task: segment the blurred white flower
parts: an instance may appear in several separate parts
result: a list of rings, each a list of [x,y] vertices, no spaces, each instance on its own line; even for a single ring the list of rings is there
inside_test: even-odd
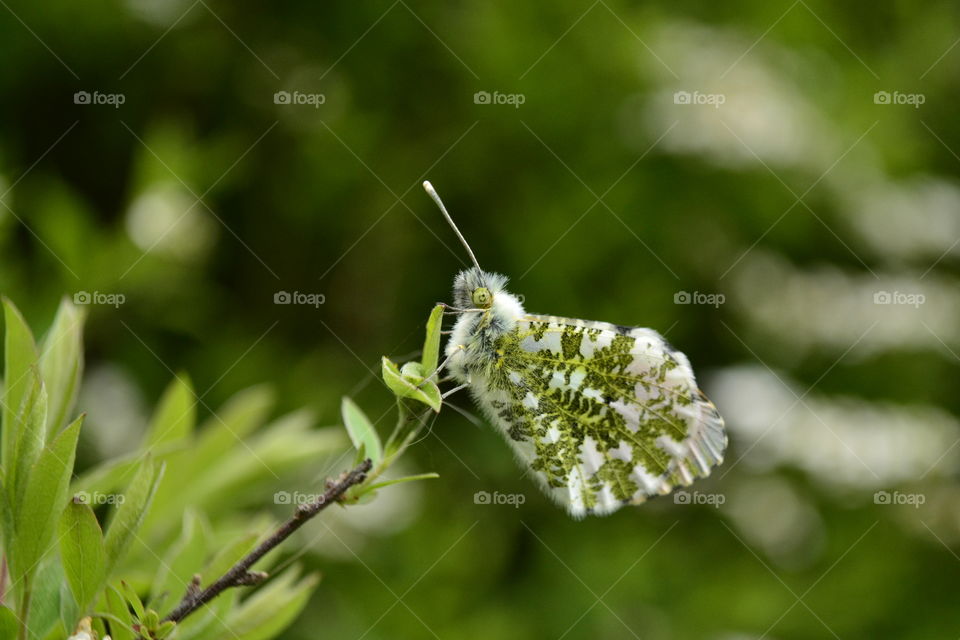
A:
[[[182,260],[191,260],[202,256],[210,246],[215,236],[216,228],[204,206],[200,203],[179,184],[171,182],[153,184],[135,198],[127,211],[126,222],[127,232],[134,243],[145,252],[157,252]]]
[[[803,388],[782,374],[775,374],[761,366],[745,365],[721,370],[712,381],[709,390],[726,419],[734,445],[727,464],[744,464],[753,469],[765,470],[787,465],[803,470],[820,485],[831,489],[871,491],[921,479],[928,475],[947,476],[957,468],[957,450],[954,446],[960,438],[960,422],[946,411],[928,405],[903,405],[845,397],[825,396],[814,390],[805,396]]]

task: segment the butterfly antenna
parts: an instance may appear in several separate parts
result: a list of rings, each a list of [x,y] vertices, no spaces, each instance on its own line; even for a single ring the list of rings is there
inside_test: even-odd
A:
[[[478,272],[482,271],[472,250],[454,222],[436,191],[429,181],[423,181],[423,187],[428,194],[434,201],[449,224],[463,245]]]

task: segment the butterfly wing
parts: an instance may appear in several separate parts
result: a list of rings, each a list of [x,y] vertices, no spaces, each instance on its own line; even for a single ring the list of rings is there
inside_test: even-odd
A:
[[[527,314],[517,324],[516,330],[503,334],[495,344],[498,359],[475,398],[505,435],[521,459],[532,469],[547,492],[575,516],[610,513],[625,504],[636,504],[708,475],[712,467],[721,462],[727,439],[719,412],[698,388],[688,359],[652,329],[623,327],[607,323]]]

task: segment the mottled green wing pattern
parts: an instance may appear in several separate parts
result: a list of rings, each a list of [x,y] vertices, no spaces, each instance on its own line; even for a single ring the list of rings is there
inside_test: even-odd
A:
[[[501,336],[495,345],[498,358],[477,398],[520,456],[532,468],[548,493],[576,516],[610,513],[625,504],[643,502],[648,496],[666,494],[676,486],[687,485],[710,472],[711,467],[720,463],[727,442],[721,416],[698,388],[688,360],[652,329],[623,327],[606,323],[545,316],[526,316],[517,323],[516,329]]]

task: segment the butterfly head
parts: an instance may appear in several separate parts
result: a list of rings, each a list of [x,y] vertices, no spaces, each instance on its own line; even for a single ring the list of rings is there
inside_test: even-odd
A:
[[[479,330],[486,331],[492,337],[513,329],[518,319],[525,315],[524,307],[518,298],[506,290],[507,278],[502,275],[472,268],[460,272],[454,279],[453,299],[455,306],[464,312],[463,330],[467,335]],[[454,336],[456,344],[460,344],[466,338]]]
[[[461,271],[454,279],[453,300],[456,307],[462,309],[489,309],[493,307],[498,294],[504,293],[507,280],[505,276],[472,268]]]

